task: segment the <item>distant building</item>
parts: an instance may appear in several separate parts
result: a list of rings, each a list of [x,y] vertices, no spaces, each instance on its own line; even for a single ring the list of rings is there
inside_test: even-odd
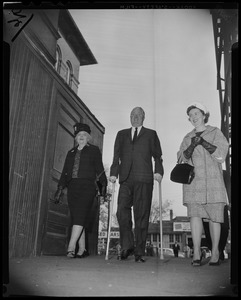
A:
[[[165,248],[171,248],[175,242],[179,242],[178,243],[182,252],[184,247],[187,243],[192,249],[192,241],[191,230],[190,226],[189,217],[185,216],[178,216],[173,219],[173,213],[171,209],[170,214],[170,220],[162,220],[162,246]],[[156,223],[149,223],[148,236],[147,240],[151,242],[154,247],[160,247],[160,222]],[[202,244],[205,245],[205,236],[203,231],[202,240]]]
[[[186,243],[190,244],[191,238],[190,224],[187,217],[177,217],[172,220],[163,220],[162,223],[162,230],[163,234],[162,239],[162,246],[165,248],[172,248],[173,244],[177,241],[180,246],[180,250],[182,250]],[[152,243],[154,247],[160,247],[160,224],[159,222],[157,223],[149,223],[149,227],[147,240],[151,242]]]
[[[173,213],[171,209],[170,214],[170,220],[162,220],[162,230],[163,234],[162,239],[162,244],[163,248],[171,248],[177,241],[182,252],[184,250],[184,246],[188,244],[192,249],[192,241],[191,230],[190,226],[189,217],[185,216],[178,216],[173,219]],[[147,242],[149,242],[153,245],[154,249],[160,247],[160,223],[159,222],[155,223],[149,223]],[[104,249],[106,245],[107,239],[107,230],[103,230],[99,232],[99,248]],[[119,236],[119,227],[112,227],[110,236],[111,240],[110,245],[115,245]],[[204,231],[202,237],[202,246],[206,246],[206,241]]]

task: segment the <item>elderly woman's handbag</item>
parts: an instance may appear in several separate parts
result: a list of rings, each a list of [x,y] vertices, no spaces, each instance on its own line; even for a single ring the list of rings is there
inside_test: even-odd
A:
[[[190,184],[192,181],[195,175],[194,170],[194,166],[190,165],[186,163],[177,163],[176,165],[171,172],[170,177],[171,181],[178,183],[186,184]]]

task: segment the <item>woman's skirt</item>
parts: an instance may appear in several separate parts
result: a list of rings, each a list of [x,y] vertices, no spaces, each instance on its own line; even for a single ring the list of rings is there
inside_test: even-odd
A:
[[[196,204],[187,204],[187,211],[188,217],[199,217],[205,219],[210,220],[214,222],[223,223],[224,221],[224,209],[225,203],[204,204],[199,204],[195,203]]]
[[[95,199],[96,191],[96,189],[94,181],[87,180],[85,179],[73,178],[70,182],[68,186],[67,196],[70,213],[72,221],[72,225],[80,225],[86,227],[88,227],[89,219],[92,206]]]

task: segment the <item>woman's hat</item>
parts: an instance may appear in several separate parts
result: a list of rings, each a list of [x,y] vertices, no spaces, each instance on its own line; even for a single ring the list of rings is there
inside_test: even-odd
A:
[[[205,115],[209,112],[208,111],[206,107],[202,104],[198,102],[194,102],[194,103],[189,104],[186,112],[187,112],[188,115],[189,113],[189,111],[194,108],[197,108],[203,111]]]
[[[80,131],[84,131],[88,133],[89,135],[91,132],[89,125],[81,123],[77,123],[73,126],[74,128],[74,135],[76,136]]]

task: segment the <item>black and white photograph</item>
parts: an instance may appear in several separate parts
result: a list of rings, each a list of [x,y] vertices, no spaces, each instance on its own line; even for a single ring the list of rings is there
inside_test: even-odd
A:
[[[238,37],[239,3],[199,2],[87,2],[59,3],[45,2],[36,6],[34,1],[29,4],[7,2],[3,4],[3,166],[9,181],[3,184],[3,229],[2,233],[3,267],[3,297],[182,297],[199,296],[238,297],[238,208],[237,183],[239,174],[235,146],[239,131],[234,119],[238,116],[239,100]]]

